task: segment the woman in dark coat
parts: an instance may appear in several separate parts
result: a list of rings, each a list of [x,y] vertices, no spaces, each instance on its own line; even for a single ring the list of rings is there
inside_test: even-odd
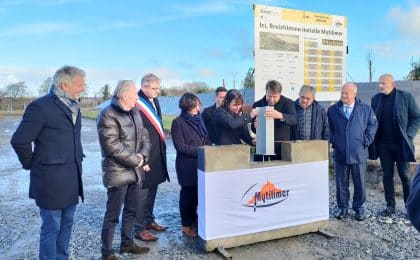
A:
[[[250,135],[248,129],[247,124],[252,122],[252,118],[257,114],[256,109],[252,110],[251,114],[244,114],[242,111],[242,106],[244,102],[243,98],[240,92],[236,90],[229,90],[226,95],[222,105],[216,110],[215,115],[216,128],[217,132],[216,137],[216,145],[221,145],[242,144],[241,140],[242,141],[252,146],[255,143],[253,139]]]
[[[191,237],[197,237],[197,233],[192,226],[197,219],[197,206],[198,202],[197,187],[197,151],[199,146],[210,145],[211,143],[209,139],[207,131],[201,118],[200,111],[201,102],[196,95],[187,92],[180,98],[179,105],[181,113],[178,117],[173,120],[171,130],[173,143],[177,152],[176,159],[176,170],[179,183],[181,187],[179,205],[182,224],[182,230],[185,235]]]

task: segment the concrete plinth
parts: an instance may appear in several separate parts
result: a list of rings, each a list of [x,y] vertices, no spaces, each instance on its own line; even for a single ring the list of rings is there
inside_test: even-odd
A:
[[[289,227],[261,232],[238,236],[217,239],[211,240],[204,240],[201,238],[199,238],[200,247],[206,252],[210,252],[216,249],[217,247],[222,246],[225,248],[229,248],[261,242],[266,241],[282,238],[314,232],[318,232],[319,230],[327,228],[329,222],[327,219],[322,221]]]

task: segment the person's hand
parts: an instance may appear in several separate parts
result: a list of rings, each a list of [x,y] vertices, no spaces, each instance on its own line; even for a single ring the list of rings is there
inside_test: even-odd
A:
[[[252,144],[255,145],[256,145],[256,139],[254,139],[256,138],[252,139]]]
[[[144,162],[144,157],[140,154],[136,154],[140,159],[140,161],[138,165],[135,167],[137,168],[142,166]]]
[[[265,112],[265,117],[268,119],[283,119],[283,114],[280,112],[274,109],[267,109]]]
[[[250,113],[251,118],[255,118],[256,117],[258,113],[258,109],[257,108],[253,108]]]
[[[146,164],[142,167],[144,172],[146,173],[150,171],[150,166],[147,164]]]
[[[254,123],[254,127],[257,129],[259,125],[259,122],[258,117],[256,117]]]

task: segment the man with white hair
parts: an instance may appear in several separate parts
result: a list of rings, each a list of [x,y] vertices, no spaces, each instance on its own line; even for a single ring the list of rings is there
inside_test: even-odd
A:
[[[145,173],[150,169],[147,163],[149,157],[151,145],[149,139],[148,131],[143,125],[142,119],[136,105],[138,99],[136,86],[134,81],[128,80],[122,80],[118,84],[111,99],[111,103],[102,109],[98,117],[97,128],[102,154],[103,183],[107,190],[107,198],[106,209],[102,229],[102,259],[107,260],[112,260],[116,259],[112,245],[114,235],[115,227],[118,222],[122,207],[124,205],[122,219],[120,253],[125,253],[140,254],[148,252],[150,248],[137,246],[133,240],[133,228],[136,217],[136,210]]]
[[[11,143],[24,169],[30,170],[30,178],[29,197],[35,200],[39,210],[42,223],[41,227],[39,249],[39,259],[69,259],[69,245],[73,223],[74,215],[80,196],[83,202],[82,165],[83,151],[81,141],[81,129],[80,96],[85,88],[85,71],[73,66],[64,66],[56,71],[53,78],[54,82],[48,94],[35,100],[27,106],[21,122],[12,137]]]
[[[352,207],[355,212],[355,219],[359,221],[364,220],[366,216],[364,208],[364,203],[366,198],[365,185],[365,177],[368,155],[368,147],[373,141],[377,128],[377,123],[375,115],[370,106],[361,102],[356,96],[357,92],[357,86],[352,83],[347,83],[343,85],[341,92],[341,100],[336,103],[329,108],[327,113],[330,131],[330,141],[334,150],[334,168],[336,180],[336,196],[338,209],[335,214],[336,218],[343,219],[347,217],[349,200],[350,195],[349,188],[349,176],[351,172],[354,186],[354,191]]]
[[[396,89],[394,79],[391,74],[384,74],[379,79],[379,93],[372,97],[371,105],[378,119],[379,126],[374,145],[370,151],[370,158],[375,160],[379,156],[380,161],[383,173],[383,181],[386,204],[386,208],[380,213],[384,216],[389,216],[395,213],[395,209],[396,205],[395,200],[393,175],[394,177],[394,165],[396,164],[403,188],[404,200],[406,204],[410,191],[410,187],[411,183],[410,176],[409,162],[415,162],[415,153],[413,140],[417,133],[420,123],[420,113],[415,100],[411,93]]]

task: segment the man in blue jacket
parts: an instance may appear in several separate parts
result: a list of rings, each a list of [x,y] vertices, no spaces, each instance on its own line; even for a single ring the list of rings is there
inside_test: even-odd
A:
[[[389,216],[395,213],[395,206],[394,183],[393,179],[394,173],[394,166],[396,163],[403,189],[405,203],[410,193],[410,177],[409,162],[415,162],[415,154],[413,140],[417,133],[420,122],[420,113],[414,98],[410,93],[396,89],[394,80],[392,74],[384,74],[379,79],[379,93],[372,97],[371,105],[378,119],[379,126],[377,135],[375,137],[374,151],[378,154],[371,153],[370,158],[375,159],[379,156],[383,173],[383,181],[386,204],[386,208],[382,212],[382,216]]]
[[[293,140],[329,140],[329,129],[326,111],[315,99],[316,90],[314,86],[304,85],[300,88],[299,97],[295,102],[295,106],[297,115],[297,125],[292,126],[291,133]]]
[[[12,136],[11,143],[24,169],[30,170],[30,178],[29,197],[35,200],[36,204],[39,208],[42,222],[40,235],[39,254],[39,259],[68,259],[69,255],[68,250],[74,215],[79,196],[83,199],[82,174],[82,160],[83,154],[81,142],[81,133],[80,94],[85,90],[85,72],[77,67],[65,66],[57,70],[53,78],[54,83],[48,94],[36,100],[29,104],[16,131]]]
[[[366,197],[365,192],[365,177],[368,154],[368,147],[373,141],[377,128],[377,122],[376,117],[372,109],[368,105],[363,103],[356,97],[357,91],[357,86],[352,83],[347,83],[343,85],[341,92],[341,100],[329,108],[327,113],[330,131],[330,141],[334,149],[333,155],[336,180],[336,196],[338,208],[335,215],[337,219],[342,219],[346,218],[348,212],[349,196],[349,176],[351,172],[354,185],[354,191],[352,207],[355,212],[355,216],[356,220],[360,221],[364,220],[366,216],[363,205]]]

